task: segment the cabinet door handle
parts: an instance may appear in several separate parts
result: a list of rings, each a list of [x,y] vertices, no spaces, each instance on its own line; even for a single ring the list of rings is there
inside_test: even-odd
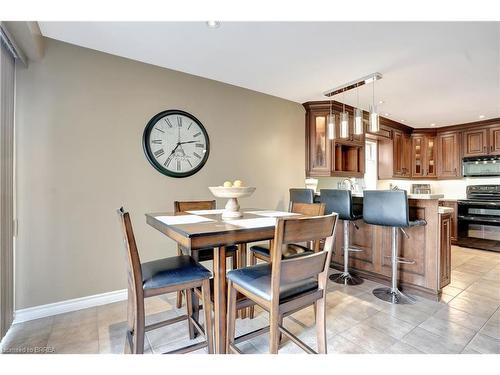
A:
[[[493,152],[493,148],[494,148],[492,144],[490,147],[490,151]]]
[[[484,153],[487,153],[487,148],[485,145],[483,148]]]

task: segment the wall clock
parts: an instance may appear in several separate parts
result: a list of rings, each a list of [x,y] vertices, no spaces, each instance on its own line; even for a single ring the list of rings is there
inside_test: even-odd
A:
[[[210,147],[208,133],[200,121],[192,115],[186,112],[179,110],[166,110],[154,116],[147,124],[143,134],[143,148],[147,158],[153,167],[161,173],[168,176],[179,178],[191,176],[200,170],[204,165],[208,159]]]

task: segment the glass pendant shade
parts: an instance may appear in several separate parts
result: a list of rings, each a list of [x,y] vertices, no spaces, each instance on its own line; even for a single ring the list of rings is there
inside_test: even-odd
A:
[[[332,114],[331,113],[328,117],[328,138],[331,140],[335,139],[335,116]]]
[[[356,108],[354,112],[354,134],[357,135],[362,135],[363,133],[363,114],[361,109],[357,108]]]
[[[380,128],[379,123],[379,116],[377,112],[376,106],[372,106],[370,110],[369,127],[371,133],[375,133],[379,132]]]
[[[341,115],[340,134],[340,138],[344,138],[345,139],[349,137],[349,117],[347,112],[342,112]]]

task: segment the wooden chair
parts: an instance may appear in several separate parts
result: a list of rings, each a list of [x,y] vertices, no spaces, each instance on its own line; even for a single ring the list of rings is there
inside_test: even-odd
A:
[[[146,326],[145,319],[144,299],[146,298],[183,290],[200,294],[204,306],[210,306],[210,282],[211,272],[187,255],[176,256],[143,263],[141,263],[134,235],[129,213],[124,211],[123,207],[117,210],[122,226],[127,259],[128,287],[128,313],[125,352],[129,353],[142,354],[144,350],[144,340],[145,332],[182,321],[187,319],[190,336],[194,330],[205,336],[205,341],[174,350],[167,353],[185,353],[207,347],[209,353],[213,353],[213,340],[211,308],[204,309],[205,324],[203,328],[193,316],[191,303],[187,303],[187,314]]]
[[[285,316],[315,304],[315,311],[318,353],[326,354],[327,349],[326,340],[326,294],[329,268],[334,241],[337,218],[337,214],[333,213],[329,215],[316,217],[282,218],[278,219],[276,226],[271,263],[265,263],[228,272],[228,320],[226,349],[228,353],[241,353],[236,344],[262,333],[270,332],[270,354],[278,353],[280,332],[308,353],[317,353],[283,326],[282,321]],[[254,303],[259,305],[270,314],[270,326],[247,334],[235,339],[236,299],[238,292]],[[306,255],[289,259],[283,259],[282,252],[290,244],[300,242],[320,240],[326,238],[323,250]]]
[[[309,216],[320,216],[324,215],[325,205],[321,203],[300,203],[291,201],[290,206],[290,212],[297,213]],[[308,254],[319,251],[320,247],[320,241],[317,240],[310,244],[311,248],[296,244],[289,244],[283,252],[283,258],[286,259]],[[272,248],[272,239],[268,245],[257,245],[251,246],[249,256],[249,264],[252,266],[257,264],[257,259],[268,263],[271,261],[270,256],[270,248]],[[254,318],[255,310],[253,305],[249,311],[250,320]]]
[[[211,210],[216,209],[216,200],[211,200],[209,201],[174,201],[174,212],[177,213],[198,210]],[[213,248],[208,248],[204,249],[191,250],[191,255],[195,261],[199,262],[206,261],[213,261]],[[237,246],[228,246],[226,249],[226,257],[231,257],[232,261],[232,269],[236,268],[237,256]],[[182,302],[183,292],[179,291],[177,294],[177,299],[176,304],[177,308],[182,308]],[[182,248],[182,246],[178,245],[178,255],[182,255],[186,254],[186,250]]]

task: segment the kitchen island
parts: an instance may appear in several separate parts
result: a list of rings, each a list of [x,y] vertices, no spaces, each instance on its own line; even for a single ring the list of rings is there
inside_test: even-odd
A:
[[[425,219],[428,225],[404,229],[409,235],[408,239],[399,231],[398,240],[399,256],[416,261],[414,264],[399,264],[399,283],[401,290],[435,300],[439,299],[442,289],[450,283],[451,271],[451,209],[438,206],[440,196],[409,195],[409,210],[410,220]],[[350,246],[364,250],[359,252],[349,252],[349,266],[352,271],[364,278],[390,285],[391,271],[391,228],[371,225],[357,220],[358,230],[350,224]],[[332,266],[339,270],[343,269],[344,258],[342,249],[343,243],[343,221],[339,220],[336,231],[335,252],[332,256]],[[359,194],[353,194],[353,204],[361,209],[363,198]]]

